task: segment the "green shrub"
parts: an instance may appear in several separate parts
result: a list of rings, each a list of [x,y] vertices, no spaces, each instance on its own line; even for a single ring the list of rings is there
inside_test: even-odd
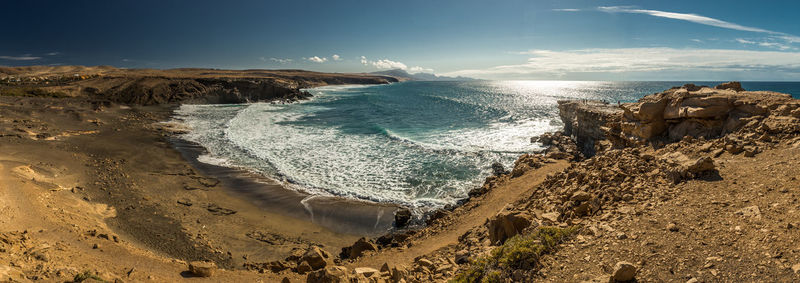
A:
[[[467,269],[455,277],[452,281],[459,283],[486,282],[484,283],[503,282],[503,278],[507,278],[514,270],[519,269],[529,270],[538,268],[541,256],[552,252],[556,249],[558,245],[571,237],[578,229],[577,225],[566,228],[562,228],[551,226],[541,226],[532,233],[524,235],[517,235],[509,239],[501,246],[495,249],[490,255],[479,258],[472,261]]]

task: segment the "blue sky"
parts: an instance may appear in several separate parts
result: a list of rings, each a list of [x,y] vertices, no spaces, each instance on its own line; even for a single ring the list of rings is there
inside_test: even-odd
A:
[[[429,1],[234,1],[221,2],[203,1],[5,1],[0,13],[0,25],[4,30],[0,42],[0,65],[109,65],[133,68],[168,68],[181,67],[299,69],[335,72],[368,72],[393,68],[492,79],[637,80],[800,80],[800,1]]]

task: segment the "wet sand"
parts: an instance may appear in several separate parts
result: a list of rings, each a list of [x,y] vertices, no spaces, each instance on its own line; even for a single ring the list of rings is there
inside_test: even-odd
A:
[[[271,179],[240,169],[225,167],[199,162],[197,156],[206,153],[203,147],[194,143],[173,137],[169,140],[175,148],[196,168],[202,173],[217,179],[234,195],[247,200],[266,211],[273,212],[311,222],[336,232],[361,236],[376,236],[384,234],[393,228],[394,212],[398,209],[398,205],[355,200],[334,196],[314,195],[290,189]]]

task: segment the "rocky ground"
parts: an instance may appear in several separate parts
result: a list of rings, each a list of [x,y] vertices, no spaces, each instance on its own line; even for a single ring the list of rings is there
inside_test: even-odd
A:
[[[238,197],[213,177],[198,172],[168,144],[162,122],[169,114],[169,107],[124,105],[91,97],[55,98],[27,97],[0,97],[0,211],[5,217],[0,219],[0,281],[156,281],[203,280],[235,282],[598,282],[621,281],[656,282],[795,282],[800,280],[800,179],[800,103],[787,95],[765,92],[746,92],[734,83],[711,88],[688,85],[645,97],[637,103],[617,105],[580,101],[564,101],[559,104],[566,131],[542,136],[536,140],[550,146],[545,152],[522,155],[510,170],[500,168],[461,205],[430,214],[425,227],[401,228],[410,215],[397,213],[398,231],[372,239],[334,233],[305,221],[265,211]]]
[[[546,173],[536,169],[557,159],[570,160],[570,167],[549,174],[540,182],[516,183],[517,187],[532,187],[502,209],[483,214],[485,221],[468,229],[457,240],[428,253],[399,261],[371,254],[346,266],[321,269],[309,276],[311,282],[367,281],[354,267],[387,262],[369,278],[394,282],[454,281],[459,282],[624,282],[713,282],[746,281],[795,282],[800,279],[800,252],[798,248],[800,213],[798,170],[800,151],[800,104],[788,95],[766,92],[744,92],[736,82],[711,88],[688,85],[646,97],[637,103],[618,105],[581,101],[565,101],[560,105],[567,132],[542,136],[538,140],[551,147],[540,155],[531,154],[522,156],[511,171],[488,179],[485,187],[474,190],[473,197],[463,207],[482,204],[483,194],[510,187],[515,181]],[[435,219],[431,226],[392,239],[391,244],[410,249],[431,239],[412,235],[436,235],[441,231]],[[444,227],[461,225],[459,208],[439,219]]]

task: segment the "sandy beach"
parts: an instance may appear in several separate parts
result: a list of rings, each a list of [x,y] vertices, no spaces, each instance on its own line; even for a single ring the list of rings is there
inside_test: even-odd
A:
[[[176,150],[167,133],[159,129],[159,122],[168,120],[172,110],[169,106],[131,107],[113,104],[93,108],[92,103],[82,99],[50,99],[1,97],[3,127],[0,157],[2,161],[4,213],[3,226],[5,231],[36,233],[42,229],[56,238],[75,239],[68,247],[91,249],[97,243],[113,259],[118,250],[150,251],[152,257],[163,259],[172,258],[187,261],[212,259],[225,268],[241,267],[245,262],[263,262],[285,258],[294,249],[304,249],[313,244],[335,250],[354,242],[358,237],[376,233],[364,227],[375,227],[377,211],[384,206],[346,204],[341,200],[321,200],[310,205],[316,214],[314,220],[300,202],[306,195],[247,177],[244,172],[189,162],[192,150]],[[152,275],[145,264],[129,266]],[[352,227],[340,225],[342,218],[351,219]],[[112,235],[113,239],[98,238],[87,234]],[[392,207],[385,207],[387,217],[393,217]],[[49,217],[56,209],[60,217]],[[43,269],[41,274],[51,274],[52,270]],[[44,210],[38,215],[29,211]],[[74,266],[80,271],[89,267]],[[51,247],[60,242],[50,242]]]

